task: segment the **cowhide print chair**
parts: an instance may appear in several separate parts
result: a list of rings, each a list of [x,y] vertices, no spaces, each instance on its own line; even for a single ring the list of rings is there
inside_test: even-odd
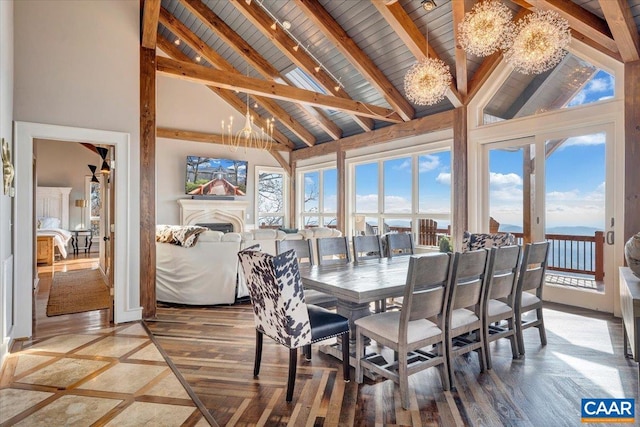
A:
[[[303,346],[306,354],[310,355],[310,344],[341,335],[343,343],[349,343],[349,324],[346,318],[321,307],[306,304],[295,251],[291,250],[274,256],[249,248],[237,253],[246,278],[253,308],[256,328],[256,343],[254,367],[254,376],[259,376],[263,339],[265,334],[277,342],[289,348],[289,369],[286,398],[287,403],[292,400],[295,382],[297,363],[297,349]],[[350,381],[349,346],[344,344],[342,353],[344,381]]]
[[[450,286],[450,254],[438,254],[410,258],[402,308],[398,311],[389,311],[368,316],[356,320],[356,379],[360,384],[363,380],[363,369],[368,369],[399,384],[402,404],[402,408],[409,409],[410,403],[408,376],[434,366],[441,367],[441,379],[444,390],[449,390],[448,361],[445,352],[445,314]],[[365,336],[375,340],[377,344],[392,349],[398,355],[393,363],[380,363],[380,354],[372,353],[365,355]]]
[[[518,341],[518,348],[521,355],[525,354],[523,330],[527,328],[534,327],[538,328],[541,343],[543,346],[547,344],[546,333],[544,326],[542,292],[544,287],[548,253],[549,249],[549,242],[530,243],[525,245],[519,273],[516,294],[515,312],[516,316],[516,329]],[[536,314],[535,319],[523,319],[523,314],[535,310]]]

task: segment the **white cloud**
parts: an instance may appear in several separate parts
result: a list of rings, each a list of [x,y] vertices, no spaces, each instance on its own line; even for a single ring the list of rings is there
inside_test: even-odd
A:
[[[606,140],[605,133],[595,133],[597,134],[592,134],[575,137],[569,138],[564,142],[560,146],[558,149],[561,150],[567,147],[576,146],[587,146],[600,145],[605,144]]]
[[[450,173],[443,172],[439,173],[435,180],[439,183],[445,185],[450,185],[451,183],[451,173]]]
[[[614,84],[614,78],[610,75],[606,75],[605,77],[592,79],[585,88],[585,91],[590,92],[597,92],[612,91]]]
[[[430,155],[426,155],[424,156],[420,156],[419,167],[419,173],[429,172],[436,169],[440,164],[439,157]]]
[[[356,195],[356,208],[358,212],[378,212],[378,194],[368,194],[366,195]]]
[[[522,185],[522,178],[518,175],[514,173],[502,174],[500,173],[490,172],[490,184],[495,187],[518,186]]]
[[[411,172],[411,160],[412,159],[408,158],[401,162],[399,165],[394,165],[393,168],[395,170],[399,170]]]
[[[386,196],[384,201],[385,205],[385,212],[390,213],[411,213],[411,204],[410,200],[400,196]]]
[[[309,177],[305,177],[305,185],[314,185],[316,182],[313,178]]]

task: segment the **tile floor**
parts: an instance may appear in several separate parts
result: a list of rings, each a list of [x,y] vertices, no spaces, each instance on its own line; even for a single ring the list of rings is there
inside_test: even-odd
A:
[[[0,380],[0,426],[104,425],[109,426],[209,426],[206,416],[198,408],[139,322],[85,332],[65,334],[39,340],[18,342],[9,356]]]

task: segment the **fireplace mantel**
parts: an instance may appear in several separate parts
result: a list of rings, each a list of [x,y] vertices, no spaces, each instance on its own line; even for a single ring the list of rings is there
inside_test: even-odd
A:
[[[245,231],[245,224],[246,212],[249,206],[249,202],[245,201],[204,199],[178,199],[178,203],[180,207],[180,223],[183,225],[194,225],[198,223],[214,223],[218,222],[225,223],[231,223],[234,227],[234,232],[241,232]]]

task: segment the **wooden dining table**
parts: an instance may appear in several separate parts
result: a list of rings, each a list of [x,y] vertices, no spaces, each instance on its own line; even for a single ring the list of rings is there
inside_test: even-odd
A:
[[[356,263],[321,265],[300,265],[300,273],[304,288],[321,291],[337,298],[337,313],[349,319],[350,333],[350,348],[355,350],[355,327],[354,322],[361,317],[371,315],[370,303],[388,298],[403,296],[410,256],[400,256],[399,257],[368,260]],[[320,349],[341,359],[341,353],[338,348],[325,346]]]

